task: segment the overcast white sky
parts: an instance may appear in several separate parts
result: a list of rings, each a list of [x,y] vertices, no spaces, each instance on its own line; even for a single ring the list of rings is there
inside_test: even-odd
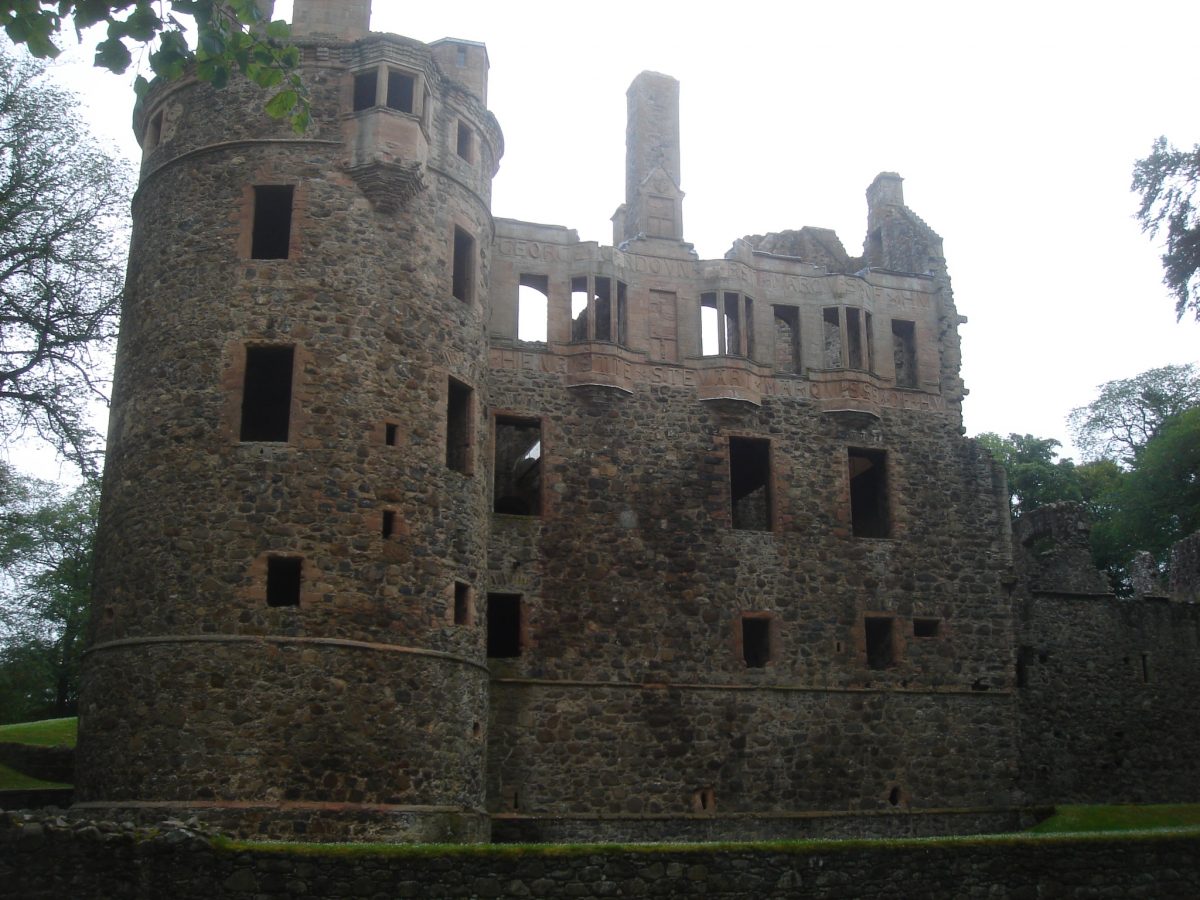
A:
[[[905,202],[943,237],[962,325],[967,432],[1030,433],[1069,441],[1065,414],[1094,398],[1097,384],[1166,364],[1200,361],[1200,324],[1175,322],[1173,300],[1162,285],[1158,251],[1132,217],[1137,202],[1129,190],[1132,165],[1161,133],[1180,146],[1200,142],[1195,46],[1200,29],[1200,2],[1146,0],[1140,4],[1101,2],[762,2],[739,4],[611,0],[605,3],[375,0],[372,28],[430,41],[450,36],[487,43],[491,64],[489,104],[504,131],[506,148],[494,189],[495,215],[576,227],[582,239],[611,243],[610,216],[623,198],[625,90],[638,71],[651,68],[680,79],[685,236],[704,258],[721,257],[736,237],[809,225],[835,228],[850,254],[860,253],[867,217],[864,190],[879,171],[898,171],[905,179]],[[97,130],[134,158],[138,150],[128,130],[131,80],[70,63],[56,67],[65,82],[83,94]],[[277,16],[290,18],[291,1],[276,3]]]

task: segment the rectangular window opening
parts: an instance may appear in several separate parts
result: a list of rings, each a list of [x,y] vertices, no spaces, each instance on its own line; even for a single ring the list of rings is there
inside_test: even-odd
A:
[[[590,332],[588,321],[588,315],[592,305],[590,301],[589,280],[585,275],[571,278],[571,301],[572,341],[586,341]]]
[[[446,466],[452,470],[464,474],[470,474],[471,452],[472,389],[450,377],[448,387],[446,442]]]
[[[377,106],[378,72],[374,70],[360,73],[354,76],[354,87],[353,108],[356,113]]]
[[[919,638],[933,638],[938,636],[940,629],[940,620],[935,618],[917,618],[913,620],[913,636]]]
[[[385,445],[395,447],[398,442],[398,432],[399,426],[395,423],[385,423]]]
[[[840,321],[840,307],[831,307],[823,309],[823,331],[824,363],[826,368],[839,368],[843,367],[842,346],[842,335]]]
[[[617,281],[617,305],[616,309],[617,325],[617,342],[623,346],[627,346],[627,334],[628,330],[627,321],[627,285],[623,282]]]
[[[497,416],[495,427],[494,511],[499,514],[531,516],[542,515],[542,431],[540,421]]]
[[[799,311],[797,307],[774,306],[773,310],[776,329],[775,358],[775,367],[778,372],[789,374],[800,374]]]
[[[396,515],[395,511],[389,510],[382,511],[382,520],[381,535],[384,539],[388,539],[392,538],[395,532],[395,527]]]
[[[895,371],[895,378],[897,386],[913,388],[917,386],[917,367],[915,343],[915,323],[910,321],[892,320],[892,328],[893,348]]]
[[[474,295],[475,265],[475,240],[468,232],[456,226],[454,232],[452,284],[452,295],[463,302],[472,302]]]
[[[890,668],[895,665],[895,652],[893,632],[893,619],[889,617],[867,617],[864,622],[867,659],[869,668],[879,670]]]
[[[467,47],[463,45],[456,45],[456,63],[457,67],[466,67],[468,63]]]
[[[701,321],[701,351],[703,356],[710,356],[721,355],[724,351],[724,343],[725,337],[717,302],[717,296],[715,292],[701,293],[700,307]]]
[[[254,211],[251,256],[255,259],[285,259],[289,257],[294,194],[294,185],[255,185]]]
[[[886,470],[886,451],[849,449],[849,471],[852,529],[854,537],[885,538],[890,537],[890,522]]]
[[[388,70],[387,103],[388,108],[407,113],[414,113],[414,97],[415,81],[414,77],[405,73],[393,70]]]
[[[487,657],[492,658],[514,658],[520,656],[522,651],[521,628],[521,610],[522,596],[518,594],[490,594],[487,598]]]
[[[854,369],[862,369],[866,368],[861,316],[861,310],[854,308],[846,308],[845,312],[846,316],[848,367]]]
[[[154,115],[149,124],[147,131],[145,142],[145,149],[148,151],[157,147],[161,140],[162,129],[163,125],[163,112],[159,111]]]
[[[303,561],[303,557],[267,557],[267,606],[272,607],[299,606]]]
[[[751,530],[771,530],[770,441],[765,439],[731,437],[729,444],[730,481],[733,528]]]
[[[1150,662],[1148,653],[1143,652],[1141,655],[1141,678],[1143,683],[1150,683],[1151,679]]]
[[[736,293],[724,292],[724,301],[725,352],[729,355],[743,355],[741,318],[739,313],[740,295]]]
[[[289,434],[294,357],[294,346],[253,346],[246,348],[240,431],[240,440],[244,442],[288,442]]]
[[[761,616],[745,616],[741,619],[743,660],[748,668],[764,668],[771,659],[770,635],[771,623],[769,618]]]
[[[457,126],[456,149],[457,155],[468,163],[474,163],[474,133],[472,128],[462,120],[458,120]]]
[[[473,622],[473,614],[471,599],[472,590],[468,584],[461,582],[456,582],[454,586],[454,624],[460,626],[470,626]]]
[[[611,279],[604,277],[595,277],[594,300],[595,304],[594,319],[594,339],[598,341],[612,341],[612,310]]]
[[[549,291],[549,276],[522,274],[519,279],[517,310],[517,336],[519,340],[528,341],[545,342],[547,338]]]

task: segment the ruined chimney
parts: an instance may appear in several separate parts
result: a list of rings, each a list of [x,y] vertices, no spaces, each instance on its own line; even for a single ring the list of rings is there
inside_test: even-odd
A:
[[[483,43],[453,38],[444,38],[429,44],[433,56],[438,63],[444,75],[476,96],[486,107],[487,99],[488,73],[490,64],[486,47]]]
[[[903,179],[899,174],[892,172],[881,172],[875,178],[866,193],[869,211],[881,206],[904,206],[902,183]]]
[[[680,183],[679,82],[667,75],[646,71],[636,77],[627,92],[628,108],[626,176],[626,203],[618,226],[624,241],[640,236],[682,240],[682,193]]]
[[[356,40],[366,36],[369,32],[371,9],[371,0],[295,0],[292,21],[293,38],[302,39],[321,36],[344,40]]]

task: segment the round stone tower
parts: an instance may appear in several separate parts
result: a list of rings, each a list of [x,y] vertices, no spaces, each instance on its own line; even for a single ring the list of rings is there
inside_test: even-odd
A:
[[[264,93],[242,81],[220,91],[190,78],[155,84],[134,115],[143,155],[113,396],[91,631],[81,699],[77,800],[80,807],[124,815],[194,815],[236,834],[317,839],[481,840],[488,837],[483,781],[487,688],[484,630],[475,626],[491,506],[480,458],[486,437],[484,383],[491,180],[502,152],[502,134],[486,106],[487,54],[480,43],[446,40],[431,45],[369,30],[370,0],[295,0],[294,33],[312,103],[313,125],[301,136],[263,114]]]

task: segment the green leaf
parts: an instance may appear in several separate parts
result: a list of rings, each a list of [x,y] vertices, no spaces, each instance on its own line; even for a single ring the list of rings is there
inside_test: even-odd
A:
[[[283,118],[289,115],[299,101],[299,96],[296,91],[288,89],[275,94],[267,103],[265,108],[268,115],[274,118]]]
[[[119,74],[124,72],[130,64],[132,60],[131,54],[120,39],[115,37],[111,37],[97,44],[95,58],[95,65]]]
[[[282,42],[290,40],[291,35],[291,28],[289,24],[282,20],[276,20],[269,23],[266,29],[266,34],[269,39]]]

